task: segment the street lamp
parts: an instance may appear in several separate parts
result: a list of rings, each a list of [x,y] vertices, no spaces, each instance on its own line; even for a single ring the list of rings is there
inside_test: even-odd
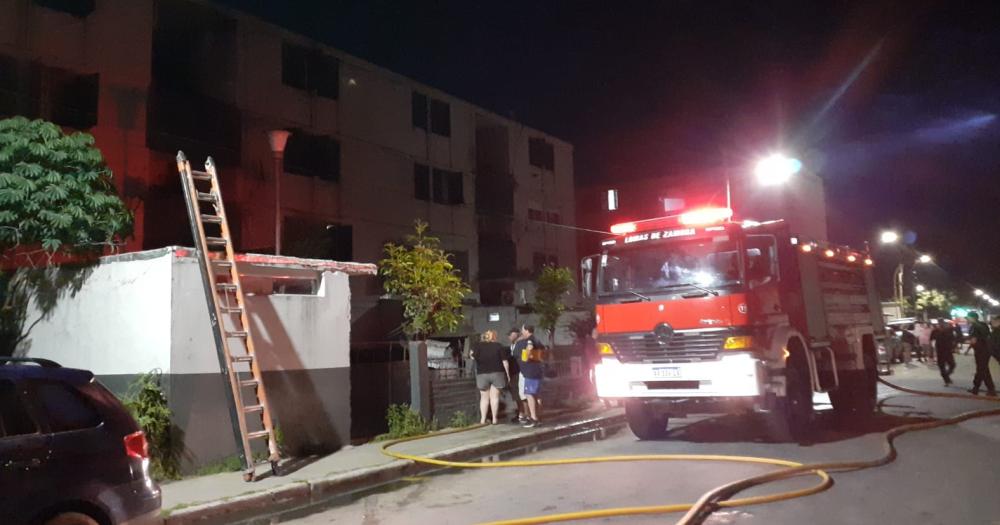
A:
[[[754,168],[754,174],[757,179],[758,183],[764,186],[777,186],[787,183],[791,177],[802,170],[802,163],[797,159],[789,157],[779,153],[775,153],[758,161]],[[727,208],[732,209],[732,199],[731,182],[730,177],[727,172],[726,181],[726,204]]]
[[[918,292],[923,292],[927,289],[926,288],[923,284],[918,284],[915,286],[915,290]]]
[[[283,161],[284,151],[291,132],[279,129],[268,131],[268,142],[273,155],[275,198],[275,255],[281,255],[281,233],[282,223],[281,200],[281,182],[283,171]]]
[[[977,289],[974,291],[974,295],[979,296],[985,295],[984,294],[984,293],[981,289]]]
[[[924,264],[929,264],[933,262],[933,261],[932,257],[926,254],[923,254],[918,257],[917,262]]]

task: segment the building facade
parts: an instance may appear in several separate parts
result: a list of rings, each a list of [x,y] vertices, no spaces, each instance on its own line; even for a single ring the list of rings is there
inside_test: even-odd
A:
[[[192,244],[175,161],[179,149],[197,166],[210,154],[216,161],[237,250],[268,253],[274,248],[274,167],[266,132],[281,128],[292,132],[284,156],[282,186],[283,254],[346,261],[377,262],[385,242],[402,240],[418,218],[427,222],[485,305],[516,302],[515,282],[545,264],[575,265],[575,233],[561,225],[575,224],[572,145],[425,85],[240,12],[193,0],[132,1],[128,0],[3,0],[0,4],[0,116],[21,115],[48,119],[66,127],[91,132],[114,174],[118,190],[136,214],[136,228],[127,250]],[[377,304],[382,287],[376,278],[352,282],[354,318]],[[383,335],[356,330],[351,337],[373,339]]]

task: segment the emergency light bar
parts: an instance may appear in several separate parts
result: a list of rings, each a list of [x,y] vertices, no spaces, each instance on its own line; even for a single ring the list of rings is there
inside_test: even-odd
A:
[[[635,232],[637,228],[636,223],[632,222],[622,223],[612,225],[610,229],[612,233],[617,235]]]
[[[729,208],[702,208],[686,212],[680,215],[679,220],[680,224],[685,225],[702,225],[723,222],[731,218],[733,214],[733,210]]]

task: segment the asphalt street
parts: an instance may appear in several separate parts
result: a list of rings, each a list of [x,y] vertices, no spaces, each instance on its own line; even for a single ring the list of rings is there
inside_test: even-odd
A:
[[[709,489],[735,479],[767,471],[767,466],[694,462],[629,463],[449,471],[400,482],[378,490],[251,522],[264,523],[389,525],[394,524],[464,524],[598,508],[690,502]],[[835,483],[829,490],[806,498],[718,512],[706,523],[719,524],[809,523],[813,525],[855,523],[902,524],[1000,524],[1000,418],[988,418],[902,437],[896,442],[900,455],[894,463],[880,468],[834,475]],[[763,456],[809,462],[871,458],[882,454],[879,432],[904,423],[949,416],[992,406],[984,402],[931,398],[900,394],[880,384],[881,414],[862,430],[835,418],[823,396],[817,396],[820,429],[807,444],[772,442],[762,417],[754,415],[695,417],[672,421],[673,435],[664,441],[638,442],[627,429],[610,434],[606,438],[524,453],[523,459],[558,458],[634,454],[718,454]],[[924,364],[898,365],[891,380],[912,388],[963,393],[971,378],[971,357],[958,356],[957,386],[945,390],[934,371]],[[679,515],[660,515],[580,521],[576,523],[671,524]],[[807,477],[756,488],[746,494],[768,493],[815,483],[815,478]]]

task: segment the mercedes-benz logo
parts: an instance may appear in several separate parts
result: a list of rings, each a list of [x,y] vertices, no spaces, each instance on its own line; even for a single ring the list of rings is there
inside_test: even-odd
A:
[[[653,332],[657,340],[660,344],[667,344],[670,340],[674,334],[674,330],[669,324],[665,323],[661,323],[656,325]]]

